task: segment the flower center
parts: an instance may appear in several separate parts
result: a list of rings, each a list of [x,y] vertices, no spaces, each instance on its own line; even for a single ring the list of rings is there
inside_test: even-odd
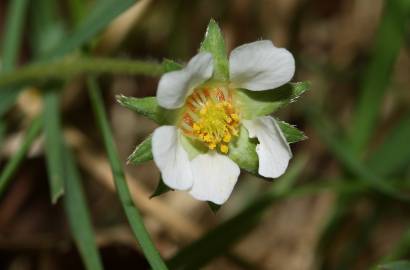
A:
[[[194,90],[193,94],[188,97],[186,101],[185,108],[186,108],[181,119],[180,127],[186,135],[202,141],[211,150],[217,149],[222,153],[226,154],[229,150],[228,144],[232,139],[233,137],[238,135],[239,116],[232,104],[232,96],[228,87],[210,87],[204,86]]]

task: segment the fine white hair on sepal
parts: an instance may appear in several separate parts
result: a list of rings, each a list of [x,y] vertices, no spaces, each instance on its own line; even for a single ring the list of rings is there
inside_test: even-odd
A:
[[[242,88],[254,91],[259,91],[277,88],[291,80],[295,71],[295,61],[293,56],[290,52],[283,48],[278,48],[273,45],[271,41],[267,40],[258,41],[242,45],[234,49],[230,55],[229,61],[230,81],[238,88]]]
[[[165,73],[160,79],[157,91],[157,99],[160,106],[169,109],[175,109],[181,107],[184,103],[185,99],[195,87],[211,78],[213,71],[213,62],[212,55],[207,52],[201,52],[194,56],[189,62],[186,67],[180,70]]]

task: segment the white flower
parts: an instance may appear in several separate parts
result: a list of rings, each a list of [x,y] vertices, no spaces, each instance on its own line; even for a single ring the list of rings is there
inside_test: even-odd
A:
[[[274,89],[290,81],[294,74],[295,64],[292,54],[285,49],[275,47],[271,41],[262,40],[240,46],[232,51],[229,58],[229,82],[213,81],[213,59],[210,53],[202,52],[193,57],[184,69],[164,74],[160,80],[157,92],[157,100],[159,105],[167,109],[179,109],[179,115],[175,125],[161,126],[154,131],[152,139],[152,150],[154,161],[161,172],[164,183],[173,189],[188,191],[195,199],[221,204],[227,200],[231,193],[240,173],[240,167],[228,157],[230,143],[234,142],[242,125],[246,128],[251,138],[257,138],[258,142],[256,149],[259,160],[258,173],[264,177],[277,178],[285,172],[292,154],[288,144],[275,119],[270,116],[260,116],[253,119],[245,119],[241,112],[241,103],[236,100],[236,90],[241,88],[256,91]],[[206,149],[192,156],[186,145],[194,143]]]

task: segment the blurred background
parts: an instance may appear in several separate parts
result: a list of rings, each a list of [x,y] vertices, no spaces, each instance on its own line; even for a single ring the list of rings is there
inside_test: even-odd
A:
[[[155,129],[156,124],[120,106],[114,99],[117,94],[140,97],[154,96],[159,77],[135,76],[123,74],[99,76],[99,81],[113,135],[134,201],[157,248],[173,269],[275,269],[298,270],[329,269],[377,269],[378,264],[410,258],[410,33],[409,22],[410,6],[408,0],[211,0],[141,0],[129,4],[115,20],[101,18],[96,21],[107,24],[81,44],[85,52],[93,56],[161,62],[165,57],[183,63],[196,53],[211,17],[218,22],[224,34],[228,51],[239,45],[261,39],[270,39],[277,47],[285,47],[293,53],[297,62],[294,81],[311,81],[311,89],[296,102],[277,112],[275,116],[295,125],[306,133],[308,140],[291,145],[294,155],[287,174],[271,183],[243,172],[231,198],[215,215],[206,203],[194,200],[184,192],[170,192],[149,200],[159,180],[159,173],[152,161],[136,166],[126,164],[127,157],[141,141]],[[148,264],[131,231],[116,193],[102,138],[93,113],[84,75],[70,76],[63,83],[45,79],[40,83],[20,83],[17,88],[0,87],[0,130],[2,182],[7,164],[27,142],[24,135],[44,107],[44,90],[50,86],[60,89],[61,132],[73,153],[79,172],[96,240],[105,269],[149,269]],[[19,162],[0,194],[0,269],[84,269],[83,264],[71,232],[61,198],[54,205],[50,201],[47,164],[47,142],[41,132],[26,146],[29,150]],[[1,73],[11,72],[40,59],[47,52],[60,45],[109,1],[54,0],[1,0],[0,5]],[[126,1],[116,1],[120,7]],[[77,49],[68,54],[80,54]]]

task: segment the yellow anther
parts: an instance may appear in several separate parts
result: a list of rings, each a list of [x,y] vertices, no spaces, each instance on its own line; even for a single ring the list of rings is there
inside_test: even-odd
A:
[[[233,120],[238,121],[239,121],[239,117],[236,113],[232,113],[230,116]]]
[[[199,132],[201,128],[200,127],[197,123],[194,123],[193,126],[193,130],[197,132],[198,130]]]
[[[211,142],[212,140],[211,136],[208,134],[207,134],[203,136],[203,140],[206,142]]]
[[[232,97],[229,92],[228,88],[223,88],[219,87],[213,88],[203,88],[195,89],[193,94],[188,99],[186,103],[187,105],[185,114],[189,115],[190,125],[192,128],[187,135],[192,136],[203,143],[211,150],[217,150],[223,154],[227,154],[229,150],[228,143],[232,141],[233,137],[238,135],[238,131],[240,120],[239,115],[232,103]]]
[[[229,149],[227,145],[221,144],[220,147],[220,151],[225,154],[228,153]]]
[[[230,133],[225,133],[224,138],[223,136],[223,141],[228,143],[229,142],[230,142],[232,137]]]
[[[205,107],[201,108],[200,113],[201,115],[205,115],[207,111],[207,109],[208,108]]]

